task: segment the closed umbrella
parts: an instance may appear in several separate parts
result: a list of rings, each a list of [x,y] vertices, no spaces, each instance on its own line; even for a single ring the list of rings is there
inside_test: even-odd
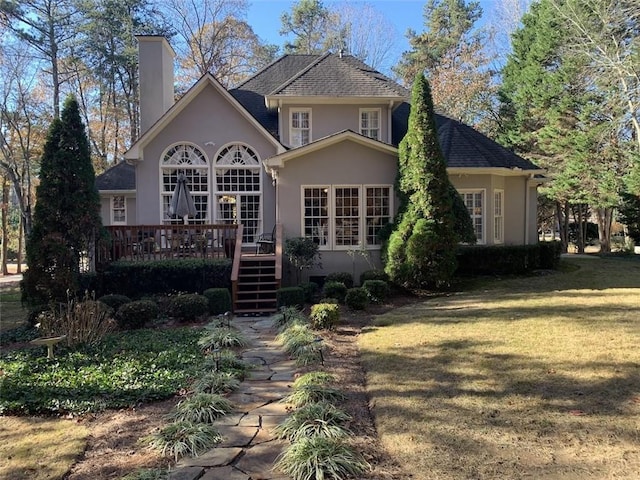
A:
[[[186,218],[189,216],[194,217],[196,214],[196,208],[192,197],[187,185],[187,179],[185,174],[182,173],[178,175],[177,184],[172,196],[170,204],[169,213],[180,218],[184,218],[186,224]]]

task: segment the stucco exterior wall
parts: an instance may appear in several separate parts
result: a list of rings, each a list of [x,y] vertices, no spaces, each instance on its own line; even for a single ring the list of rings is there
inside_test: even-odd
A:
[[[111,198],[118,194],[102,194],[100,197],[100,213],[103,225],[106,226],[113,225],[111,207]],[[131,196],[129,194],[125,194],[125,203],[127,223],[129,225],[133,225],[137,224],[136,211],[136,198]]]
[[[197,146],[206,156],[210,167],[209,176],[211,199],[209,211],[209,221],[214,222],[213,194],[215,185],[213,167],[216,157],[222,148],[231,143],[241,143],[250,147],[259,157],[260,161],[276,153],[276,147],[212,86],[208,86],[143,148],[143,161],[138,163],[136,175],[138,200],[137,205],[137,218],[139,224],[153,224],[162,223],[160,192],[160,165],[162,157],[167,148],[178,143],[191,143]],[[263,197],[263,224],[267,230],[271,229],[275,221],[275,191],[269,177],[261,167],[261,177]]]
[[[301,157],[288,160],[280,171],[278,181],[278,217],[283,226],[283,238],[302,237],[302,186],[325,186],[330,187],[340,185],[393,185],[396,176],[397,158],[391,153],[383,152],[346,140],[339,143]],[[352,272],[357,282],[361,272],[372,268],[364,257],[358,253],[350,255],[347,250],[332,250],[330,246],[321,250],[323,269],[315,268],[305,274],[323,276],[332,271],[343,271]],[[379,250],[369,250],[369,261],[379,268]],[[394,197],[392,206],[394,213],[398,203]],[[330,216],[334,215],[330,208]]]
[[[389,129],[388,107],[384,105],[373,105],[369,104],[355,105],[351,105],[329,104],[330,105],[284,105],[281,111],[281,139],[284,145],[290,145],[290,111],[298,109],[311,109],[311,142],[327,136],[348,129],[360,134],[360,110],[371,108],[380,109],[380,136],[379,140],[390,144]]]

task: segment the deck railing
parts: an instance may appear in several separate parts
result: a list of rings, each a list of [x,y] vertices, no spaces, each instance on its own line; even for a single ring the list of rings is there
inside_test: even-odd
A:
[[[207,224],[205,225],[140,225],[106,226],[109,237],[97,251],[97,263],[103,265],[118,260],[137,260],[142,261],[192,257],[199,258],[233,258],[237,248],[242,242],[241,231],[236,224],[222,225]]]

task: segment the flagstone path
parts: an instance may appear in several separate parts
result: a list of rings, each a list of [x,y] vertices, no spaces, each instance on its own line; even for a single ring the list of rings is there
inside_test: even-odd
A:
[[[279,401],[291,392],[291,387],[296,371],[295,361],[289,359],[276,341],[271,319],[264,317],[235,317],[232,324],[245,334],[251,346],[242,353],[243,360],[253,365],[249,378],[241,383],[240,388],[227,397],[236,407],[235,412],[224,417],[215,424],[225,440],[210,451],[197,457],[182,459],[171,472],[169,480],[289,480],[287,476],[273,470],[273,463],[286,446],[288,441],[276,439],[272,433],[274,427],[282,422],[288,414],[285,403]]]

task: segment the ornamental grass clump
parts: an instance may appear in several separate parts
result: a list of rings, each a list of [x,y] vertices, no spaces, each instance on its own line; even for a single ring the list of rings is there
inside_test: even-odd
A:
[[[198,345],[204,350],[219,348],[242,348],[247,346],[248,342],[245,336],[239,331],[233,328],[220,327],[216,326],[207,326],[202,336],[198,342]]]
[[[335,376],[329,373],[320,371],[313,371],[302,375],[295,380],[292,387],[295,390],[307,385],[326,385],[335,381]]]
[[[354,475],[360,475],[371,468],[367,461],[359,454],[353,450],[340,439],[322,437],[321,435],[308,438],[301,438],[292,443],[278,458],[274,467],[295,480],[321,480],[325,479],[342,480]]]
[[[288,328],[281,332],[277,337],[278,341],[282,343],[284,351],[295,358],[307,347],[316,341],[316,337],[308,324],[293,324]]]
[[[344,399],[345,395],[340,391],[334,388],[323,385],[308,384],[295,388],[293,392],[283,399],[283,402],[291,404],[298,408],[310,403],[323,402],[327,402],[332,403]]]
[[[180,402],[168,416],[169,419],[178,422],[186,422],[211,424],[217,419],[227,414],[233,410],[233,405],[225,398],[218,394],[202,393],[197,393],[192,396]]]
[[[251,368],[251,365],[238,358],[232,350],[224,349],[220,353],[220,358],[217,360],[211,355],[206,356],[203,366],[203,371],[214,371],[227,372],[231,374],[240,381],[244,380],[247,376]]]
[[[168,456],[173,457],[176,462],[182,457],[187,455],[192,456],[196,456],[208,450],[218,443],[222,442],[222,437],[217,430],[211,424],[195,423],[187,421],[180,421],[169,423],[158,432],[151,435],[149,439],[149,443],[150,447],[160,451],[163,456]]]
[[[193,390],[197,393],[209,393],[220,394],[229,393],[238,389],[240,385],[240,382],[232,372],[209,371],[200,376],[194,383]]]
[[[275,429],[275,433],[277,437],[294,441],[304,437],[323,436],[327,438],[341,438],[347,436],[350,432],[344,425],[351,420],[351,416],[329,403],[325,402],[316,402],[307,404],[295,410],[280,424]]]
[[[280,333],[285,329],[291,325],[296,324],[303,324],[308,322],[302,310],[297,307],[293,306],[288,307],[281,307],[279,313],[275,314],[272,319],[274,328],[275,327]]]

